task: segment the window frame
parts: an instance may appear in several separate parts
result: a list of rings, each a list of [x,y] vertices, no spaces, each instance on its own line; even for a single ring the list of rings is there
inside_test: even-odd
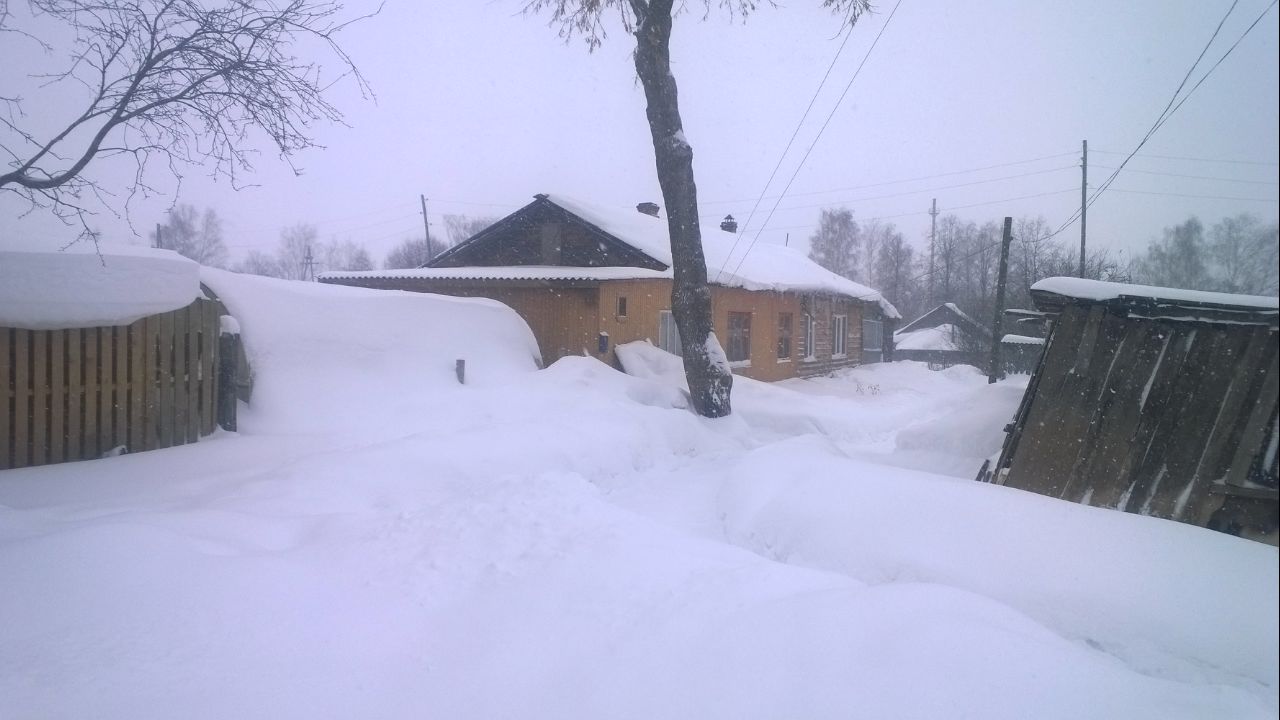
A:
[[[813,314],[808,312],[802,313],[803,335],[802,361],[812,362],[817,360],[816,349],[816,325]]]
[[[792,358],[794,330],[794,315],[789,312],[778,313],[777,337],[775,345],[776,349],[776,359],[778,363],[791,362]],[[785,344],[785,353],[783,352]]]
[[[751,323],[753,312],[728,311],[728,346],[725,351],[730,367],[750,367],[751,361]],[[737,349],[743,351],[746,356],[735,359]],[[737,328],[735,328],[735,319],[741,321]]]
[[[848,357],[848,315],[833,313],[831,319],[832,359],[842,359]]]
[[[862,350],[870,352],[884,352],[884,336],[883,321],[878,318],[870,318],[864,317],[862,320]],[[875,347],[868,346],[868,337],[875,339]]]
[[[683,350],[682,340],[679,335],[679,330],[671,310],[660,310],[658,317],[658,347],[677,356],[682,356]]]
[[[627,295],[618,295],[615,299],[615,316],[620,319],[624,319],[628,317],[627,312]]]

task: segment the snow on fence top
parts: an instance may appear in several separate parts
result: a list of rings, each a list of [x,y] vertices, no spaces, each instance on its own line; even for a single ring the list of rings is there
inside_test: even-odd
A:
[[[1013,334],[1007,334],[1002,337],[1001,342],[1011,344],[1034,345],[1045,345],[1045,339],[1038,337]]]
[[[1155,300],[1267,310],[1280,309],[1280,301],[1274,297],[1242,295],[1101,281],[1070,277],[1052,277],[1037,282],[1031,287],[1032,292],[1050,293],[1061,296],[1086,301],[1102,302],[1128,297],[1150,298]]]
[[[170,251],[143,247],[76,244],[65,250],[27,245],[19,249],[0,249],[0,326],[33,329],[53,329],[126,325],[144,317],[185,307],[200,295],[199,264]]]

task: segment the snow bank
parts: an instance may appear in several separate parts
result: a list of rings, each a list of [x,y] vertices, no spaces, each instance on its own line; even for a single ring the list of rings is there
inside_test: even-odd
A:
[[[991,400],[977,371],[902,363],[859,367],[827,378],[770,385],[735,378],[733,417],[709,422],[687,410],[675,357],[639,343],[619,347],[635,378],[589,358],[570,357],[532,373],[533,339],[514,313],[496,303],[280,281],[207,271],[204,276],[239,318],[260,385],[241,432],[167,450],[0,474],[0,715],[19,717],[193,718],[710,718],[1268,718],[1276,715],[1276,549],[1170,522],[1084,507],[1003,488],[892,467],[904,429]],[[468,356],[468,385],[453,379],[453,357]]]
[[[1099,281],[1072,277],[1053,277],[1041,280],[1034,284],[1031,290],[1091,301],[1104,301],[1117,299],[1123,296],[1142,297],[1170,301],[1222,305],[1262,309],[1280,309],[1280,299],[1273,297],[1242,295]]]
[[[538,345],[524,321],[509,308],[495,301],[279,280],[205,269],[203,280],[219,295],[239,324],[254,377],[253,400],[239,422],[248,432],[384,432],[402,422],[402,415],[409,411],[428,413],[441,396],[464,391],[455,374],[455,361],[464,359],[467,386],[490,383],[536,369],[539,357]]]
[[[143,317],[185,307],[200,295],[199,265],[171,251],[132,246],[94,245],[80,243],[62,251],[32,247],[0,250],[0,326],[34,329],[52,329],[127,325]]]

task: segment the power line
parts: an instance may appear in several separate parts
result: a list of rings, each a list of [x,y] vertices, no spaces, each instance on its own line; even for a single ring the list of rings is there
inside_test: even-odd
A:
[[[991,183],[1067,170],[1074,170],[1077,166],[1071,165],[1044,170],[1034,171],[1001,177],[955,184],[887,194],[840,200],[835,199],[822,203],[790,206],[778,209],[784,211],[822,207],[827,207],[840,204],[852,204],[869,201],[929,193],[941,190],[959,188]],[[709,214],[705,217],[709,217],[716,214]]]
[[[965,174],[1025,164],[1051,159],[1074,155],[1075,151],[1062,153],[962,170],[945,172],[922,176],[888,181],[799,193],[792,193],[791,197],[798,197],[871,188]],[[699,201],[699,205],[732,204],[751,201],[756,198],[743,198],[735,200],[725,200]],[[773,199],[778,196],[765,196],[765,199]]]
[[[1260,198],[1242,197],[1222,196],[1200,195],[1162,192],[1118,189],[1114,189],[1113,192],[1164,196],[1185,198],[1223,200],[1277,203],[1278,201],[1272,198]]]
[[[772,183],[785,158],[832,72],[853,33],[852,27],[849,27],[838,49],[794,130],[770,175],[762,189],[760,196],[756,199],[748,216],[742,227],[744,235],[760,204],[764,200],[765,194]],[[738,236],[731,247],[728,256],[732,256],[742,236]]]
[[[1280,163],[1229,159],[1222,159],[1164,155],[1141,153],[1135,157],[1198,162],[1233,164],[1265,166],[1274,167],[1280,165]],[[1119,155],[1126,155],[1127,153],[1116,151],[1098,150],[1094,149],[1093,152],[1106,154]]]
[[[1238,4],[1239,0],[1233,0],[1227,11],[1219,22],[1209,39],[1187,72],[1167,104],[1151,127],[1135,147],[1105,181],[1098,187],[1085,205],[1077,211],[1049,237],[1055,236],[1067,228],[1108,189],[1128,163],[1150,139],[1155,133],[1185,102],[1191,95],[1238,45],[1276,3],[1276,0],[1271,3],[1224,54],[1179,101],[1179,96],[1200,63],[1219,34],[1223,26]]]
[[[947,207],[939,210],[940,214],[943,210],[951,211],[999,204],[1054,195],[1078,192],[1078,186],[1061,190],[1038,193],[967,204]],[[930,214],[930,210],[925,210],[861,218],[859,219],[864,222],[892,219]],[[773,230],[789,230],[808,229],[818,227],[813,224],[774,227]]]
[[[1274,181],[1266,181],[1246,180],[1230,178],[1173,173],[1162,172],[1133,169],[1128,169],[1128,172],[1148,175],[1195,179],[1244,184],[1263,185],[1275,186],[1280,184]],[[1118,169],[1113,166],[1106,166],[1094,164],[1095,167],[1106,169]]]
[[[903,0],[897,0],[893,9],[880,29],[867,51],[808,148],[793,172],[787,184],[771,210],[769,215],[761,225],[743,255],[735,267],[735,273],[739,270],[764,228],[772,217],[782,199],[786,194],[831,121],[883,35],[893,20]],[[732,250],[725,260],[726,265],[732,255]],[[723,272],[724,264],[719,271]]]

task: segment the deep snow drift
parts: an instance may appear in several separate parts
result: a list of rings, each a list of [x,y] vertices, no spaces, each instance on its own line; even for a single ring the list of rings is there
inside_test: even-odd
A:
[[[528,329],[498,304],[210,274],[205,278],[236,312],[255,365],[258,390],[242,431],[189,446],[99,461],[0,473],[0,717],[215,718],[465,717],[1142,718],[1274,717],[1277,710],[1277,556],[1276,549],[1175,523],[1081,506],[969,481],[1019,398],[1017,383],[994,385],[964,367],[933,373],[915,363],[863,367],[834,378],[769,385],[736,379],[734,417],[708,422],[688,413],[672,357],[641,345],[626,347],[630,377],[587,358],[569,358],[535,372]],[[476,381],[458,385],[451,361],[465,355]]]

